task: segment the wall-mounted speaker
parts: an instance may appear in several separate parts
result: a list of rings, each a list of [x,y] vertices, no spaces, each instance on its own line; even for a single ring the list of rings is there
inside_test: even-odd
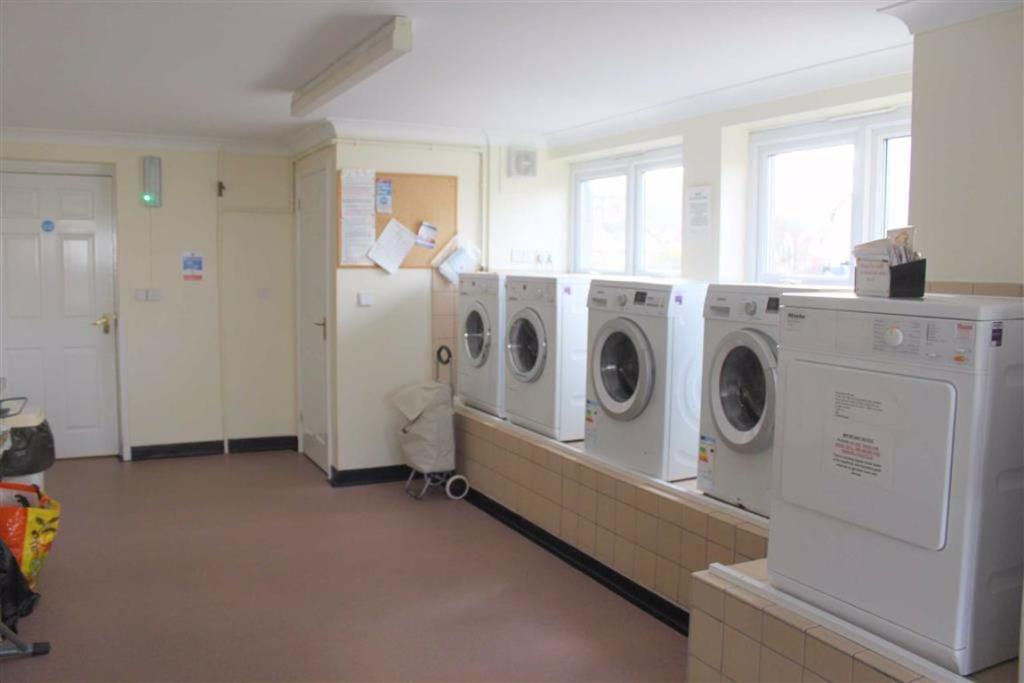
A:
[[[536,149],[525,148],[515,148],[509,147],[507,154],[507,174],[509,178],[524,177],[537,177],[538,154]]]

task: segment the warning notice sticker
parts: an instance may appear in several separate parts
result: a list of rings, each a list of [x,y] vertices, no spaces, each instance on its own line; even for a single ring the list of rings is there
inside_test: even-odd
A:
[[[843,419],[834,419],[826,433],[825,453],[828,460],[825,466],[837,474],[858,479],[889,488],[892,482],[892,436],[887,430],[880,426],[854,422]]]

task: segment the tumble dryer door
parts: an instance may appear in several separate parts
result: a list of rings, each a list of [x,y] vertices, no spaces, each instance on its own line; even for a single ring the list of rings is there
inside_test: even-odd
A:
[[[532,383],[540,377],[545,366],[547,351],[547,341],[543,321],[533,308],[523,308],[510,319],[507,347],[508,367],[514,377],[524,383]]]
[[[708,397],[715,423],[723,440],[738,450],[754,450],[770,446],[773,435],[775,392],[776,344],[767,336],[755,329],[735,330],[724,337],[717,348],[711,368]]]
[[[651,399],[655,378],[654,360],[650,344],[642,329],[631,320],[620,317],[606,322],[599,331],[591,351],[591,375],[599,403],[610,417],[620,420],[632,420],[641,414]]]
[[[462,333],[464,348],[470,363],[475,367],[482,367],[487,361],[490,351],[492,336],[491,323],[485,307],[478,301],[471,307],[462,323]]]

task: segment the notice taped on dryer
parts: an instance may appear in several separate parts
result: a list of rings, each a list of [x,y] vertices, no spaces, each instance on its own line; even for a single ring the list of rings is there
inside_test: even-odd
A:
[[[824,438],[825,467],[838,476],[851,477],[886,488],[892,488],[893,435],[885,425],[885,405],[883,401],[836,388],[832,393],[831,414],[826,423]]]
[[[698,479],[697,484],[699,489],[703,491],[713,491],[713,464],[716,442],[714,438],[701,434],[698,455]]]
[[[598,401],[591,399],[586,399],[585,418],[585,436],[589,436],[594,430],[598,412]]]

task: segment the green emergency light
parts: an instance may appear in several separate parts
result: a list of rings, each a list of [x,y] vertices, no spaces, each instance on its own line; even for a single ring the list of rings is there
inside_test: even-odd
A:
[[[142,186],[141,201],[144,206],[149,207],[157,207],[161,206],[161,158],[154,156],[147,156],[142,158]]]

